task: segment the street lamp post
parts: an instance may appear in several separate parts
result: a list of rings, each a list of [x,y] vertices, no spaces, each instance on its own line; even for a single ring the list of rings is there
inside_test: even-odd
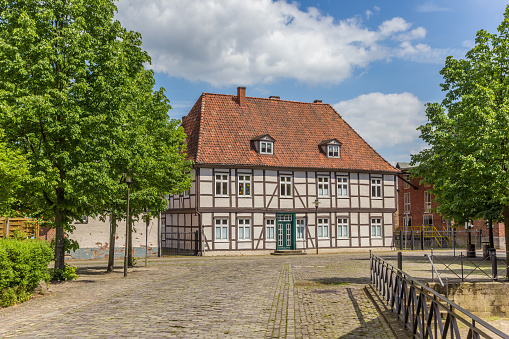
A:
[[[127,202],[126,223],[126,232],[124,260],[124,277],[128,276],[127,275],[128,259],[128,254],[129,234],[130,236],[129,227],[129,205],[130,191],[130,187],[132,183],[132,179],[127,173],[124,177],[125,183],[126,183],[128,188],[127,191]]]
[[[316,198],[314,202],[315,208],[315,223],[316,227],[315,234],[316,252],[317,255],[319,253],[318,238],[318,219],[317,212],[319,204],[319,200],[317,199]]]

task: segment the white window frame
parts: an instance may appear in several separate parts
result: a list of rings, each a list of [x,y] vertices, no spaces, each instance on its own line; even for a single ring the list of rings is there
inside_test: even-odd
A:
[[[190,195],[190,189],[183,191],[183,196],[184,198],[188,198]]]
[[[371,198],[377,199],[381,199],[383,197],[382,194],[382,178],[371,178]]]
[[[433,224],[433,215],[431,214],[425,214],[427,215],[423,215],[423,226],[432,226]],[[430,223],[426,223],[426,219],[427,219],[431,222]]]
[[[266,223],[265,221],[266,227],[266,240],[271,241],[275,241],[276,239],[276,220],[274,219],[266,219]]]
[[[329,218],[318,218],[318,223],[317,227],[318,237],[320,239],[327,239],[329,238],[330,222]]]
[[[330,178],[327,176],[317,176],[317,189],[318,197],[322,198],[326,198],[330,197]]]
[[[410,194],[411,193],[407,192],[405,193],[404,194],[404,212],[410,212],[410,206],[411,208],[410,201]]]
[[[228,197],[229,195],[229,174],[227,173],[215,173],[214,179],[215,178],[214,188],[215,196],[218,197]],[[220,184],[220,191],[218,194],[218,184]],[[224,192],[224,188],[226,188],[226,195]]]
[[[349,197],[348,176],[338,176],[337,179],[337,195],[342,198]]]
[[[371,218],[371,238],[382,238],[382,232],[381,234],[382,228],[382,218]]]
[[[428,190],[424,192],[424,211],[425,213],[429,213],[431,209],[431,192]]]
[[[340,146],[338,145],[328,145],[327,148],[327,152],[328,158],[340,158]]]
[[[305,237],[306,227],[306,220],[301,218],[302,219],[296,219],[296,239],[299,240],[303,240],[307,237]]]
[[[215,228],[214,229],[215,233],[214,238],[216,242],[225,242],[229,241],[228,233],[229,231],[229,226],[228,219],[222,218],[219,218],[215,219],[214,224]]]
[[[238,240],[241,241],[247,241],[251,240],[251,219],[244,218],[240,218],[236,221],[238,221]]]
[[[337,238],[349,238],[349,219],[345,217],[341,217],[337,218]]]
[[[267,141],[260,141],[260,154],[266,154],[270,155],[273,154],[273,142]]]
[[[252,179],[252,175],[250,174],[239,174],[238,177],[238,196],[241,197],[251,197],[251,191],[252,187],[251,183]],[[250,179],[245,179],[248,177]]]
[[[280,197],[283,198],[292,198],[293,196],[293,177],[291,176],[282,175],[281,177],[280,175]],[[288,196],[288,188],[290,193]]]
[[[408,174],[403,174],[404,184],[404,189],[406,189],[410,188],[410,186],[408,182],[410,181],[410,175]]]

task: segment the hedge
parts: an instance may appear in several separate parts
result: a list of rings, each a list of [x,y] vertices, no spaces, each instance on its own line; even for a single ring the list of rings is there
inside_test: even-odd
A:
[[[5,307],[29,300],[33,295],[34,290],[42,280],[48,282],[50,278],[48,270],[48,266],[53,257],[53,252],[49,245],[45,241],[34,240],[0,239],[0,306]]]

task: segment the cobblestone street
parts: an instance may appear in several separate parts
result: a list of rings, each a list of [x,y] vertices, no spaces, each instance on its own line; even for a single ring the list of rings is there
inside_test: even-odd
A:
[[[142,261],[123,278],[120,266],[114,274],[104,274],[105,262],[91,261],[70,263],[79,267],[80,280],[52,285],[50,294],[10,308],[0,310],[0,337],[95,337],[134,337],[149,338],[162,337],[185,338],[223,337],[248,338],[394,338],[391,330],[364,290],[365,284],[369,283],[369,253],[353,253],[352,254],[312,255],[285,257],[268,256],[258,257],[183,257],[152,259],[145,268]]]

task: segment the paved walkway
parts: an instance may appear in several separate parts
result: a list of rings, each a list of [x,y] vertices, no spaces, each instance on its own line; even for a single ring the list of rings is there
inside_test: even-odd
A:
[[[128,277],[123,279],[120,266],[113,274],[104,274],[105,263],[95,261],[70,263],[79,266],[80,280],[52,285],[50,294],[17,306],[0,310],[0,338],[14,337],[27,338],[38,336],[55,338],[64,337],[95,338],[118,337],[161,338],[394,338],[391,330],[364,290],[365,284],[369,283],[369,253],[354,254],[312,255],[289,257],[193,257],[163,258],[149,261],[149,266],[130,269]]]

